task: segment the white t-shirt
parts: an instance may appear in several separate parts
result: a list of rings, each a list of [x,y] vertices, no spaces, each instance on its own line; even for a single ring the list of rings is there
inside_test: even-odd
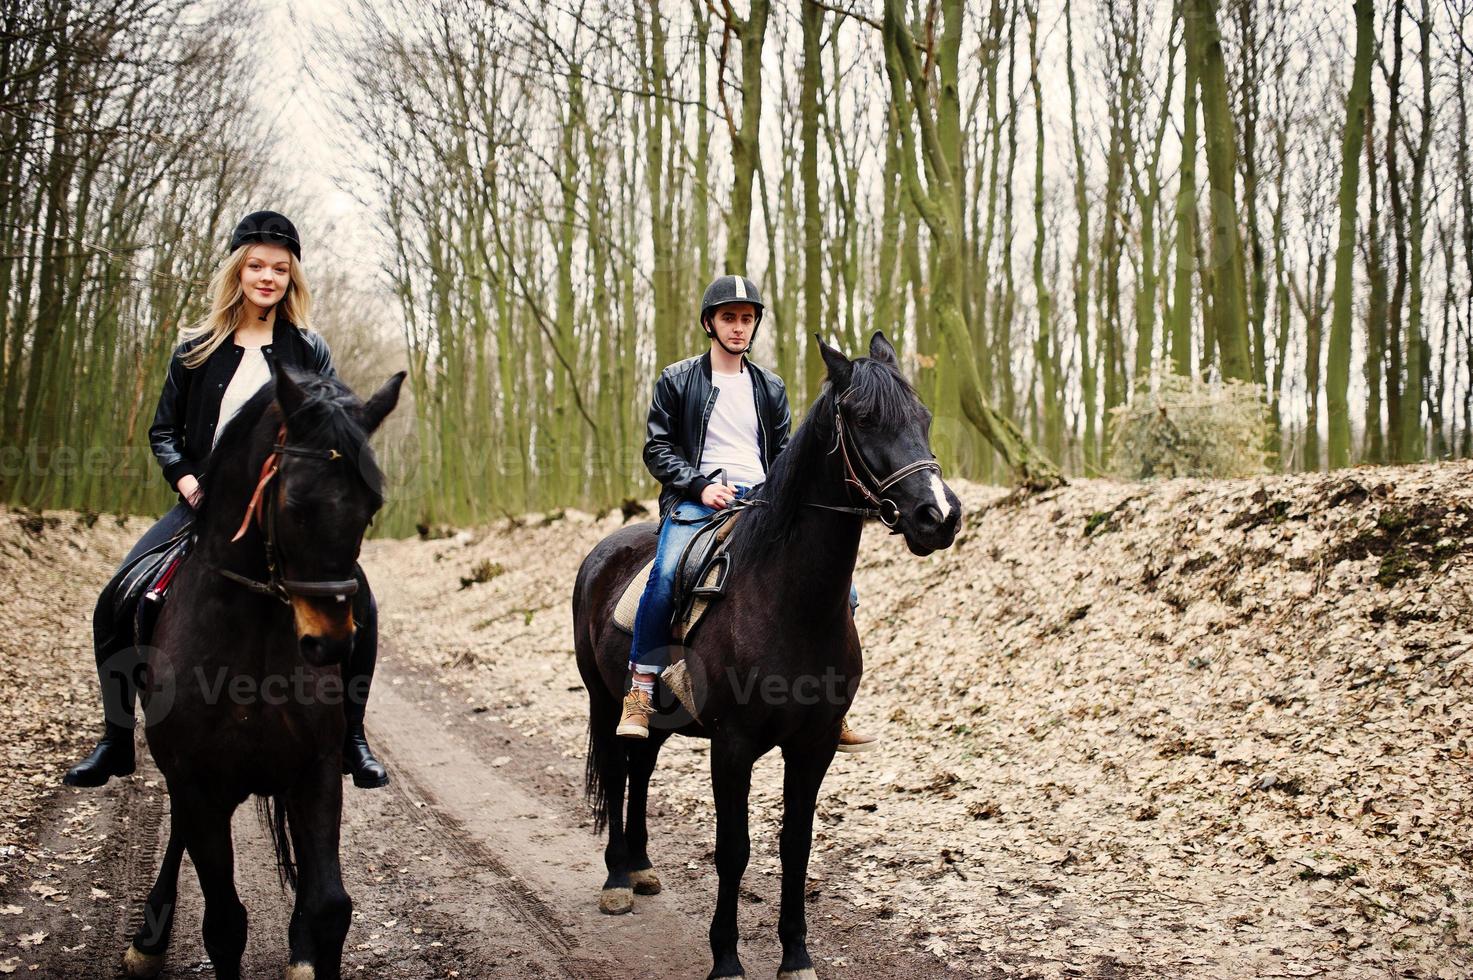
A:
[[[244,348],[240,362],[224,392],[212,442],[212,449],[218,441],[228,422],[237,414],[241,407],[271,379],[271,370],[260,348]]]
[[[709,421],[699,469],[704,475],[719,467],[725,470],[724,478],[727,483],[754,486],[766,479],[759,448],[758,421],[750,373],[744,370],[734,374],[723,374],[712,370],[712,384],[719,392]]]

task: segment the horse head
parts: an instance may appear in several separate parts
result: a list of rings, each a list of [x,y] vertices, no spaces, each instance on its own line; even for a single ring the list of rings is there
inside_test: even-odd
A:
[[[292,608],[300,650],[305,660],[315,666],[344,661],[350,651],[355,627],[348,598],[356,589],[355,565],[367,527],[383,502],[383,479],[367,440],[397,404],[405,373],[398,372],[364,402],[336,377],[293,374],[279,364],[275,367],[275,400],[283,420],[274,454],[276,473],[270,501],[263,503],[265,528],[275,575]]]
[[[912,553],[923,556],[952,545],[963,513],[958,497],[942,479],[929,442],[932,415],[900,372],[896,351],[881,331],[873,333],[868,356],[852,359],[818,339],[828,376],[834,430],[832,450],[842,456],[848,481],[879,513],[882,522],[904,537]]]

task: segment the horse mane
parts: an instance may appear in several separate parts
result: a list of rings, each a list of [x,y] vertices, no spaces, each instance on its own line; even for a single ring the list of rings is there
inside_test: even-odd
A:
[[[792,539],[803,507],[803,489],[823,467],[823,458],[833,447],[833,419],[835,395],[830,382],[826,382],[796,432],[773,462],[762,485],[750,495],[750,499],[763,502],[749,509],[734,526],[730,547],[735,562],[744,563],[746,559],[760,560]],[[890,363],[863,356],[852,361],[850,384],[840,396],[845,402],[846,418],[887,428],[901,425],[915,413],[919,401],[912,386]]]
[[[288,374],[306,396],[293,415],[291,440],[294,445],[316,449],[336,449],[344,455],[363,478],[378,504],[382,504],[384,479],[368,440],[368,435],[354,415],[363,405],[352,391],[336,377],[300,372],[287,367]],[[214,478],[225,468],[250,458],[253,442],[263,419],[272,416],[270,437],[273,441],[281,412],[275,401],[275,379],[256,392],[227,424],[209,457],[205,477],[205,486],[219,486]]]

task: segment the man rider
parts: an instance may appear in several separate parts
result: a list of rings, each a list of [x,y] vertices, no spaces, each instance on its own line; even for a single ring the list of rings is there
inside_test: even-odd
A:
[[[791,417],[784,384],[776,374],[750,362],[747,357],[764,310],[759,290],[749,278],[728,274],[713,281],[703,294],[700,321],[710,343],[709,351],[665,367],[655,384],[643,454],[646,465],[662,486],[660,497],[661,526],[654,567],[636,615],[630,662],[632,678],[617,731],[620,736],[647,738],[655,678],[669,663],[669,624],[674,612],[674,574],[682,551],[708,514],[727,507],[763,481],[772,462],[787,443]],[[842,725],[838,750],[852,753],[870,748],[876,740]]]

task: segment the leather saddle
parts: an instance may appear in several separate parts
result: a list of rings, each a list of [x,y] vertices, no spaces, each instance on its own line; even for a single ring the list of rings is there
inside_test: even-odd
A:
[[[132,624],[133,645],[142,646],[149,644],[154,626],[180,562],[189,552],[193,536],[189,528],[165,543],[161,548],[138,557],[125,569],[113,595],[114,624]]]
[[[731,555],[727,547],[732,529],[743,508],[736,505],[701,518],[701,526],[680,555],[675,574],[675,600],[670,632],[673,639],[684,642],[688,639],[709,605],[724,595],[731,568]],[[635,615],[653,569],[653,558],[630,581],[615,609],[615,625],[632,635]]]

